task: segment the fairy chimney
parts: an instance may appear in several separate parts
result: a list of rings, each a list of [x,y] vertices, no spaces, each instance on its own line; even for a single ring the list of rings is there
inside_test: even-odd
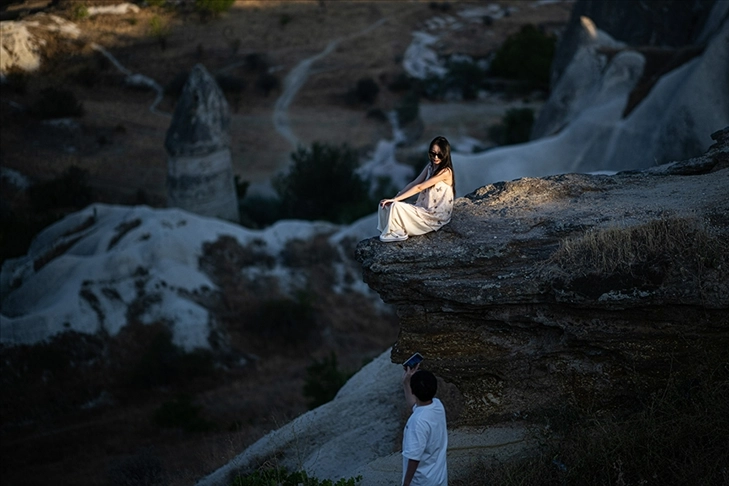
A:
[[[202,65],[198,64],[193,69],[185,85],[176,106],[172,121],[166,135],[165,146],[168,153],[167,176],[167,188],[168,206],[181,208],[202,215],[238,222],[239,218],[236,190],[231,161],[229,128],[230,114],[228,105],[222,92],[212,77]]]

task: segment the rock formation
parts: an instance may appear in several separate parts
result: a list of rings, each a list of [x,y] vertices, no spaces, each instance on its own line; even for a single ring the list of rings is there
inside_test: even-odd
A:
[[[707,40],[703,36],[705,29],[716,25],[715,20],[721,21],[724,14],[721,10],[723,2],[715,0],[698,0],[691,2],[680,0],[653,0],[638,2],[626,2],[622,0],[578,0],[572,10],[570,20],[560,41],[552,67],[553,86],[560,78],[578,50],[580,43],[582,17],[588,17],[605,32],[617,40],[632,46],[650,46],[683,47]]]
[[[421,351],[433,371],[458,387],[466,401],[462,419],[467,423],[487,424],[520,412],[531,412],[566,406],[629,406],[633,399],[670,379],[695,379],[717,355],[726,355],[729,344],[729,128],[711,136],[718,142],[702,157],[645,171],[624,172],[613,176],[568,174],[537,179],[527,178],[485,186],[457,201],[452,222],[442,230],[400,243],[382,243],[375,239],[361,241],[355,256],[363,264],[364,280],[397,310],[401,325],[400,335],[392,353],[392,362],[402,362],[411,352]]]
[[[486,184],[527,176],[533,177],[572,172],[619,171],[645,168],[701,155],[712,144],[709,134],[729,124],[729,19],[724,20],[708,41],[705,50],[698,56],[658,77],[643,99],[637,100],[634,95],[639,86],[645,86],[644,73],[651,60],[634,48],[617,49],[621,45],[588,19],[583,19],[582,26],[584,43],[555,87],[535,123],[535,129],[541,137],[528,143],[497,148],[476,154],[459,154],[453,159],[460,196]]]
[[[168,154],[168,206],[181,208],[202,215],[238,222],[239,218],[236,190],[231,163],[229,126],[230,118],[228,105],[222,92],[205,68],[199,64],[194,67],[177,103],[172,122],[167,133],[165,144]]]

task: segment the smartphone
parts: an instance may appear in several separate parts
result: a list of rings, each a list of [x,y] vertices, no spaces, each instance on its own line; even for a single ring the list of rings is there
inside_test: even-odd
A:
[[[403,365],[406,369],[409,368],[414,368],[418,363],[422,362],[424,358],[423,357],[420,353],[416,352],[405,362],[404,361]]]

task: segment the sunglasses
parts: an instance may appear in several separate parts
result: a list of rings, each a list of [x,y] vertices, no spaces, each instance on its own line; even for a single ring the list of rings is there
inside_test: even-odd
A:
[[[429,151],[429,156],[432,158],[436,158],[436,157],[442,160],[443,160],[444,155],[443,154],[439,152]]]

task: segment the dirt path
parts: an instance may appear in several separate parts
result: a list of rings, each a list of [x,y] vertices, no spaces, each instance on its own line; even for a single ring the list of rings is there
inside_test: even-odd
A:
[[[314,64],[334,51],[341,42],[353,39],[370,32],[388,20],[383,18],[359,32],[346,37],[333,40],[329,42],[324,50],[314,56],[303,60],[293,69],[289,73],[283,82],[284,88],[283,92],[274,105],[273,120],[274,127],[278,133],[291,143],[293,150],[300,144],[299,140],[294,134],[292,130],[288,114],[288,109],[299,91],[307,80]]]

